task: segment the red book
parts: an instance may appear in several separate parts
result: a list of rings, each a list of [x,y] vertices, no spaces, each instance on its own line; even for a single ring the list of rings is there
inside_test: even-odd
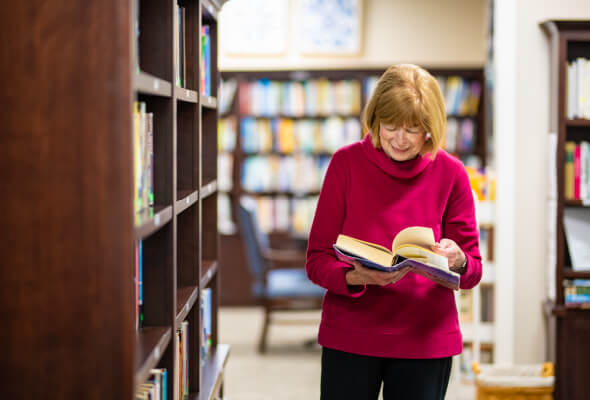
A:
[[[576,150],[574,150],[574,199],[576,200],[580,200],[580,173],[581,175],[580,166],[580,143],[576,144]]]

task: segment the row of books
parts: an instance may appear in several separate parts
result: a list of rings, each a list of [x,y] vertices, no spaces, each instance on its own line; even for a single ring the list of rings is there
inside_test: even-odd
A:
[[[566,73],[566,114],[568,119],[590,119],[590,60],[582,57],[575,59],[568,63]]]
[[[143,324],[143,267],[143,242],[140,240],[135,243],[135,273],[134,277],[135,293],[135,301],[136,323],[136,329],[138,330],[142,328]]]
[[[474,149],[477,132],[476,131],[477,126],[475,121],[469,118],[461,119],[451,117],[448,118],[446,139],[444,149],[451,153],[471,153]]]
[[[480,322],[494,322],[494,287],[489,285],[483,285],[471,290],[461,290],[459,293],[459,318],[462,323],[473,323],[475,319],[474,316],[474,309],[473,290],[480,290]]]
[[[207,25],[203,25],[201,28],[201,52],[200,75],[201,92],[205,95],[210,96],[212,95],[211,84],[211,48],[210,27]]]
[[[229,116],[225,118],[220,118],[218,121],[218,151],[221,152],[225,151],[228,152],[233,152],[235,149],[237,141],[237,116]]]
[[[201,344],[201,363],[204,364],[205,363],[211,348],[212,344],[212,292],[211,288],[206,288],[201,291],[201,324],[202,334],[203,340]]]
[[[167,371],[164,367],[150,370],[150,375],[145,383],[140,384],[135,394],[135,400],[167,400]]]
[[[272,152],[291,153],[295,152],[318,153],[333,153],[341,147],[359,140],[361,136],[361,126],[358,118],[349,118],[331,117],[321,120],[295,120],[287,118],[261,119],[250,117],[241,119],[241,146],[243,151],[247,153],[267,153]],[[226,135],[231,132],[221,134]]]
[[[218,190],[224,192],[228,192],[232,190],[233,186],[233,170],[234,158],[232,153],[219,153],[217,163],[218,161],[218,176],[217,180]]]
[[[140,213],[154,205],[154,190],[153,167],[154,160],[153,137],[153,114],[146,111],[146,102],[134,102],[133,127],[133,164],[134,186],[134,207],[135,213]]]
[[[299,236],[307,236],[311,228],[317,205],[318,196],[314,196],[302,198],[290,198],[283,196],[242,196],[241,200],[247,208],[255,209],[258,225],[262,232],[287,231]]]
[[[571,141],[566,141],[565,146],[564,186],[564,194],[566,199],[579,200],[586,200],[590,199],[590,151],[589,142],[585,141],[578,143]]]
[[[298,81],[274,81],[266,79],[261,79],[254,81],[244,81],[239,84],[239,104],[241,113],[256,116],[274,116],[278,115],[298,117],[307,116],[327,116],[336,114],[347,115],[359,115],[361,108],[361,90],[359,80],[339,80],[317,79]]]
[[[220,192],[217,197],[218,205],[218,211],[217,215],[218,219],[218,230],[220,234],[231,235],[237,233],[237,227],[233,213],[231,200],[230,196],[226,193]]]
[[[481,83],[476,80],[468,80],[458,76],[450,76],[446,77],[438,76],[436,78],[441,89],[445,102],[447,114],[457,116],[476,116],[478,111],[482,90]],[[364,92],[365,100],[367,103],[379,80],[379,76],[374,76],[366,79],[364,83]]]
[[[573,304],[586,303],[590,304],[590,280],[580,279],[573,280],[567,281],[564,287],[565,301],[566,304]]]
[[[247,191],[256,192],[288,192],[305,194],[311,192],[316,192],[320,190],[330,159],[328,156],[315,156],[300,154],[285,156],[274,155],[266,156],[257,156],[247,157],[242,164],[241,178],[242,188]]]
[[[175,353],[174,360],[175,364],[174,373],[174,386],[175,384],[174,396],[175,400],[180,400],[185,398],[189,393],[189,325],[188,321],[183,321],[179,329],[175,333],[174,344],[175,342]]]
[[[232,106],[237,92],[238,82],[235,78],[225,80],[223,79],[220,80],[218,100],[219,110],[220,115],[224,115],[229,112]]]
[[[471,167],[466,167],[467,175],[468,173],[471,188],[475,192],[477,199],[481,202],[495,202],[496,198],[496,175],[493,169],[490,166],[478,169]]]

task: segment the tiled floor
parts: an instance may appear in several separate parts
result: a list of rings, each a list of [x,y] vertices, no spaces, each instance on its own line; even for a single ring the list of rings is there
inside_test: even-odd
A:
[[[306,400],[319,399],[320,369],[320,351],[318,347],[310,348],[303,345],[306,340],[316,338],[319,313],[302,313],[301,317],[310,319],[313,323],[306,325],[272,325],[269,334],[269,351],[262,357],[256,351],[256,345],[262,324],[262,310],[258,308],[222,308],[219,315],[220,342],[231,344],[231,352],[226,370],[224,391],[226,400]],[[471,400],[475,399],[473,386],[452,379],[447,395],[447,400]]]

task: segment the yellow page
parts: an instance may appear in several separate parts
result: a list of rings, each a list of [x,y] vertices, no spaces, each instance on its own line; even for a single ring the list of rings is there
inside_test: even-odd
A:
[[[348,252],[367,259],[382,265],[391,266],[393,257],[389,250],[379,245],[372,243],[363,241],[346,235],[340,234],[337,239],[336,246]]]
[[[448,270],[448,260],[446,257],[442,256],[424,248],[409,244],[405,244],[407,245],[402,245],[397,248],[396,253],[397,254],[407,258],[415,259],[426,264],[428,264],[444,270]]]
[[[392,246],[392,253],[396,253],[396,249],[398,249],[401,245],[410,244],[416,245],[424,248],[429,249],[435,244],[434,235],[432,229],[428,227],[414,226],[403,229],[403,230],[398,233],[394,239]]]

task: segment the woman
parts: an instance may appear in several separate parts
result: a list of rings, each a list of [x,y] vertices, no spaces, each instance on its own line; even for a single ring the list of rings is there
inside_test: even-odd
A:
[[[338,260],[332,247],[340,233],[390,248],[395,235],[405,227],[418,225],[432,228],[437,242],[433,251],[447,257],[451,269],[461,274],[461,289],[471,289],[481,279],[481,265],[472,192],[463,165],[441,149],[446,127],[444,100],[437,82],[426,70],[414,65],[396,65],[388,69],[380,79],[363,115],[363,126],[368,133],[363,140],[343,148],[334,154],[325,177],[309,239],[306,268],[310,280],[326,289],[318,340],[322,348],[321,399],[377,399],[382,382],[384,399],[444,400],[451,368],[451,357],[462,352],[462,340],[453,291],[419,275],[406,271],[389,273],[368,269],[357,263],[351,265]]]

